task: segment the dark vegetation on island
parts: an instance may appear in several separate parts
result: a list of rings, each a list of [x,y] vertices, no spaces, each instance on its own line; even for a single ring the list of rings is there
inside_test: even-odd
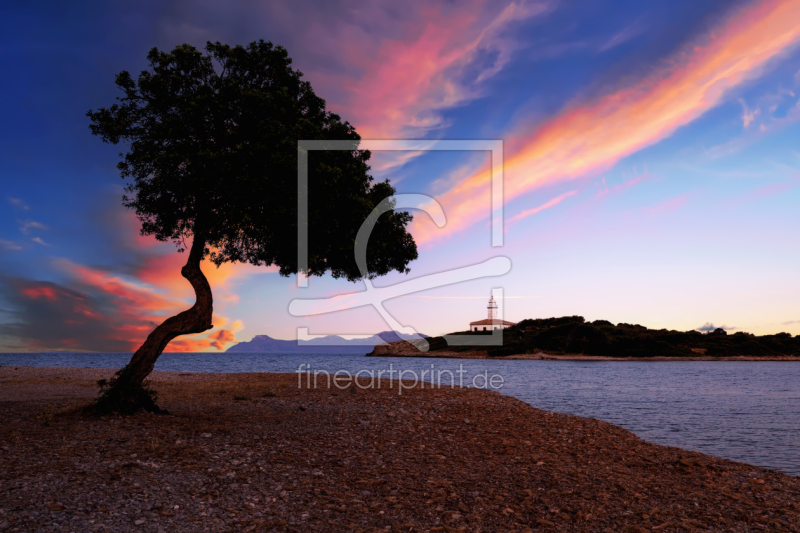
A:
[[[617,357],[694,357],[701,355],[716,357],[743,356],[800,356],[800,335],[792,337],[789,333],[759,336],[743,332],[728,333],[720,328],[705,334],[698,331],[655,330],[636,324],[620,323],[616,325],[606,320],[586,321],[581,315],[557,318],[539,319],[526,319],[503,331],[503,345],[486,349],[489,357],[544,352],[550,354],[576,354]],[[476,347],[462,346],[448,346],[443,336],[428,339],[432,352],[445,350],[449,352],[470,351]],[[492,332],[467,332],[457,334],[483,336]]]

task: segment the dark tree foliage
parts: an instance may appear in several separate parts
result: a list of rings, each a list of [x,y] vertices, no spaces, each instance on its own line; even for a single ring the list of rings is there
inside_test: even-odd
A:
[[[140,233],[177,244],[180,251],[191,250],[182,273],[196,289],[197,305],[160,325],[110,385],[103,399],[139,388],[167,343],[178,335],[201,332],[211,328],[212,296],[199,262],[206,256],[218,265],[227,262],[247,262],[256,265],[276,265],[285,277],[298,271],[297,208],[298,140],[361,140],[353,127],[328,110],[299,71],[293,69],[286,49],[260,40],[245,47],[207,43],[204,53],[185,43],[168,53],[153,48],[148,54],[149,68],[135,79],[125,70],[116,75],[116,84],[124,93],[113,106],[88,112],[92,133],[113,144],[127,142],[128,152],[120,154],[119,171],[127,183],[123,204],[135,211],[142,224]],[[369,151],[313,151],[309,154],[308,201],[308,275],[325,274],[353,281],[362,278],[352,254],[359,227],[379,202],[395,193],[389,182],[374,182],[368,171]],[[408,213],[392,211],[381,216],[370,237],[367,259],[368,277],[407,271],[409,262],[417,258],[416,244],[405,229],[412,218]]]
[[[185,247],[185,240],[201,233],[215,263],[236,261],[278,266],[283,276],[297,272],[297,140],[360,140],[353,127],[325,109],[325,101],[317,96],[299,71],[293,70],[286,49],[261,40],[244,48],[208,42],[205,55],[190,45],[178,46],[168,54],[153,48],[147,56],[151,67],[135,80],[124,70],[115,79],[124,94],[119,103],[90,113],[92,132],[108,142],[130,141],[129,150],[118,165],[122,177],[129,179],[123,203],[136,212],[142,223],[142,233]],[[369,151],[312,151],[309,163],[309,274],[329,273],[352,281],[361,278],[352,256],[355,233],[377,203],[395,192],[388,182],[374,183],[368,172]],[[411,218],[406,212],[395,212],[381,218],[372,235],[368,265],[371,273],[382,275],[394,270],[406,273],[408,262],[416,258],[416,246],[405,228]]]
[[[698,331],[652,330],[641,325],[622,323],[615,325],[605,320],[598,320],[588,324],[580,315],[556,318],[540,319],[526,319],[503,331],[503,345],[489,348],[488,353],[492,357],[519,354],[543,352],[551,354],[579,354],[618,357],[695,357],[701,354],[715,357],[732,356],[765,356],[800,355],[800,335],[793,337],[787,333],[759,336],[739,331],[729,336],[724,330],[716,330],[704,335]],[[438,350],[457,351],[475,350],[475,347],[448,347],[444,338],[428,338],[433,353]],[[467,331],[458,334],[470,335],[475,333]]]

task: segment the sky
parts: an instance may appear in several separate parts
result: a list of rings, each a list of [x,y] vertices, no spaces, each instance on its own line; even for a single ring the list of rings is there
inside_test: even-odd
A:
[[[491,289],[502,289],[501,314],[508,321],[570,315],[686,331],[719,327],[758,334],[800,333],[800,27],[800,0],[742,1],[493,1],[380,3],[291,1],[8,2],[0,6],[0,184],[0,351],[72,351],[133,352],[158,323],[193,304],[192,288],[179,274],[185,258],[173,246],[140,236],[137,218],[121,205],[123,183],[115,167],[122,147],[105,144],[90,134],[86,111],[110,105],[119,93],[113,78],[119,71],[141,72],[151,47],[167,50],[185,42],[201,49],[207,41],[245,45],[260,38],[281,45],[329,108],[354,125],[363,139],[502,140],[502,246],[492,246],[492,164],[490,151],[376,151],[371,161],[373,177],[390,181],[400,193],[424,194],[438,202],[447,220],[441,227],[420,210],[409,227],[420,253],[409,274],[391,274],[372,282],[380,289],[439,273],[439,279],[455,280],[445,273],[503,256],[512,262],[508,273],[439,286],[385,300],[385,309],[401,325],[429,335],[466,330],[469,321],[484,319]],[[366,285],[319,276],[300,288],[296,277],[280,277],[273,267],[202,264],[214,292],[214,328],[207,333],[175,339],[166,351],[220,351],[260,334],[283,339],[296,338],[301,327],[311,335],[367,335],[391,329],[373,305],[337,311],[323,300],[310,316],[292,316],[290,302],[363,292]]]

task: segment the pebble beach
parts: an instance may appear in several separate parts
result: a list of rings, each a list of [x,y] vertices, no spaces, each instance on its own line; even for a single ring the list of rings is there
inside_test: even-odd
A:
[[[151,381],[169,415],[140,414],[129,417],[85,418],[76,411],[97,394],[96,380],[112,376],[110,369],[0,367],[0,531],[486,531],[800,531],[800,479],[770,470],[643,441],[626,430],[601,421],[539,410],[514,398],[486,390],[418,387],[399,392],[388,380],[378,389],[309,387],[294,374],[208,374],[154,371]]]

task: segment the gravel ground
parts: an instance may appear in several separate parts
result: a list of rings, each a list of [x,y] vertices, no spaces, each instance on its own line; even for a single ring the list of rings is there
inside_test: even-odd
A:
[[[72,413],[98,390],[94,380],[112,375],[112,370],[3,367],[0,378],[0,531],[466,531],[800,531],[800,478],[687,451],[646,443],[621,428],[599,421],[541,411],[515,399],[487,391],[460,389],[389,391],[385,380],[380,390],[299,388],[297,375],[154,373],[153,382],[169,415],[140,414],[132,417],[82,418]]]

